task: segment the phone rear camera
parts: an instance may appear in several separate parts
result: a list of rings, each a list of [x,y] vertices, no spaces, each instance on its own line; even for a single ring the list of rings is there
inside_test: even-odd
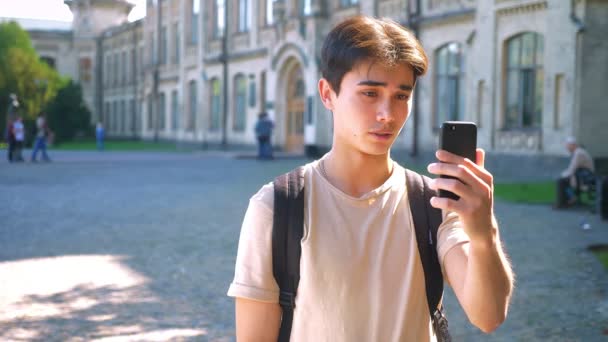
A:
[[[454,131],[456,128],[456,126],[451,126],[451,130]]]

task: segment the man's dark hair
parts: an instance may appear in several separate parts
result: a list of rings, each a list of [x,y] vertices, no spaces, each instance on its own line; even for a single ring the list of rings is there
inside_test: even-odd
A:
[[[367,61],[376,62],[390,67],[400,64],[407,64],[413,68],[415,80],[426,73],[428,65],[428,59],[420,43],[411,32],[391,19],[384,18],[380,19],[364,16],[354,16],[343,21],[333,28],[327,36],[323,44],[321,54],[321,67],[322,77],[328,81],[334,91],[338,96],[340,89],[340,84],[345,74],[352,70],[358,62]]]

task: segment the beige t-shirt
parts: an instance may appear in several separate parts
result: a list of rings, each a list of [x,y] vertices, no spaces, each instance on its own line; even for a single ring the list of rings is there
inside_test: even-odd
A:
[[[305,223],[300,264],[300,278],[290,341],[424,341],[435,340],[432,329],[426,297],[423,269],[419,255],[407,194],[404,168],[395,163],[394,171],[387,181],[376,189],[358,198],[347,195],[332,185],[319,171],[319,160],[305,165]],[[251,199],[242,225],[234,278],[227,295],[278,304],[279,288],[273,276],[272,259],[273,184],[264,185]],[[455,213],[447,213],[438,232],[437,244],[441,265],[446,254],[451,248],[468,240]]]

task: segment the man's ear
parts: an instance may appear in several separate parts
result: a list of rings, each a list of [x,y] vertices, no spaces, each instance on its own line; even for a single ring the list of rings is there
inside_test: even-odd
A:
[[[330,84],[325,78],[321,78],[318,83],[318,89],[321,100],[324,105],[328,110],[333,111],[334,107],[333,104],[333,100],[335,97],[335,93],[332,88]]]

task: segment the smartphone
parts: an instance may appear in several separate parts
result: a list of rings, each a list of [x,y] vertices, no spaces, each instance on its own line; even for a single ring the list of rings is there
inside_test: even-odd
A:
[[[441,126],[439,144],[439,148],[447,151],[467,158],[476,163],[477,128],[476,124],[472,122],[456,121],[446,121]],[[439,197],[444,197],[458,200],[459,196],[449,191],[439,189]],[[449,176],[439,176],[442,178],[456,178]]]

